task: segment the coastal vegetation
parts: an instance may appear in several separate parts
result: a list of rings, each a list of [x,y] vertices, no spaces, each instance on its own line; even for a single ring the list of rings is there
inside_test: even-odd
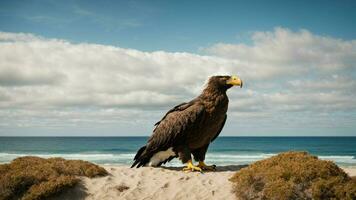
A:
[[[337,199],[344,200],[351,199],[356,199],[356,178],[349,177],[344,171],[331,161],[320,160],[316,157],[304,152],[286,152],[264,160],[258,161],[236,172],[230,180],[233,182],[233,189],[237,199],[277,199],[281,200],[302,199]]]
[[[28,157],[22,157],[15,159],[10,163],[0,165],[0,200],[10,200],[14,199],[31,200],[47,199],[64,191],[75,186],[80,180],[78,176],[94,177],[107,175],[108,173],[105,169],[89,162],[80,160],[66,160],[62,158],[51,158],[47,159],[36,157],[26,156]]]

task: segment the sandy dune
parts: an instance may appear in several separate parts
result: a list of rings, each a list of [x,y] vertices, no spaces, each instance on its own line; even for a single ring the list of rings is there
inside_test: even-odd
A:
[[[174,200],[185,199],[197,199],[201,200],[218,199],[223,199],[225,200],[234,199],[234,195],[231,191],[231,185],[228,180],[232,175],[236,171],[244,166],[232,166],[220,167],[217,172],[207,172],[203,174],[198,172],[190,173],[181,172],[181,168],[156,168],[148,167],[132,169],[126,166],[104,166],[111,175],[106,177],[90,179],[88,178],[83,178],[83,184],[55,199],[84,199],[88,200],[99,199],[109,200],[111,199],[144,200],[152,199],[163,200],[176,199]],[[356,168],[348,168],[344,170],[352,176],[356,176]]]

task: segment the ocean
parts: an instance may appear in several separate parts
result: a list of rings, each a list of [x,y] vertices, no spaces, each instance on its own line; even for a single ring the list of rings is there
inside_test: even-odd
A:
[[[220,137],[210,145],[206,158],[206,163],[220,165],[235,165],[248,164],[255,161],[270,157],[284,151],[306,151],[317,156],[321,159],[334,161],[341,166],[356,166],[356,137]],[[99,164],[109,164],[130,165],[135,154],[138,149],[146,143],[148,137],[0,137],[0,163],[7,163],[17,157],[30,155],[44,157],[62,157],[68,159],[80,159]],[[175,159],[165,166],[182,166],[178,159]]]

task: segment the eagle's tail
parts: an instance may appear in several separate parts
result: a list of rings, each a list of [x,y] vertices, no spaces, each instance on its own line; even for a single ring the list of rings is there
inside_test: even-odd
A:
[[[150,157],[145,156],[143,152],[146,150],[146,146],[144,146],[140,148],[137,152],[137,153],[134,158],[134,162],[131,167],[132,168],[136,166],[136,164],[138,169],[140,167],[143,166],[149,162]]]

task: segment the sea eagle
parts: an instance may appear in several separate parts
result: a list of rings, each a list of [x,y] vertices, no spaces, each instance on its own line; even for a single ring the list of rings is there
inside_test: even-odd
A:
[[[183,163],[187,163],[187,167],[183,168],[184,171],[192,171],[215,170],[215,165],[209,166],[204,163],[206,153],[210,143],[214,141],[218,136],[223,128],[227,117],[228,104],[229,100],[226,93],[228,89],[234,86],[238,86],[242,87],[243,83],[238,76],[212,76],[209,79],[206,87],[199,96],[187,103],[182,103],[169,110],[160,121],[156,123],[153,132],[146,145],[140,148],[134,158],[134,162],[131,167],[152,166],[160,166],[170,161],[174,158],[178,157]],[[191,155],[193,155],[194,159],[200,164],[193,166]]]

